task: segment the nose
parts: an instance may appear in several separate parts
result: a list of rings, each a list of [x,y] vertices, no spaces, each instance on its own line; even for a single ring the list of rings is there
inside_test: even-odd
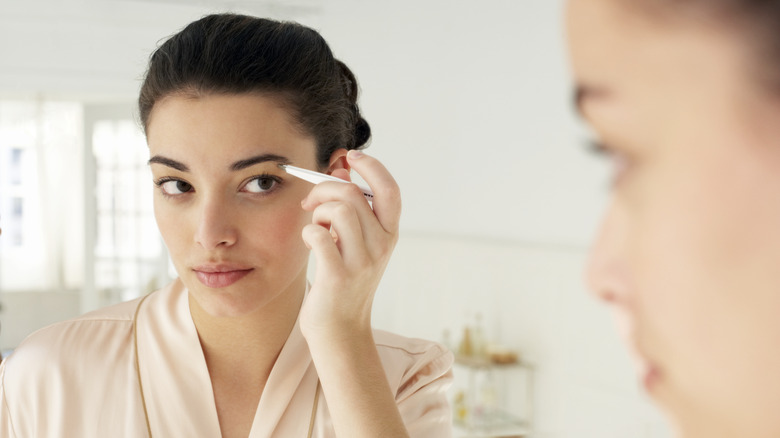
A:
[[[237,242],[238,234],[238,230],[235,223],[233,211],[230,207],[229,203],[222,200],[219,196],[203,197],[198,213],[199,217],[195,234],[195,241],[205,249],[212,250],[222,247],[229,247],[233,245]]]
[[[599,299],[609,304],[619,304],[626,299],[629,289],[628,278],[629,274],[625,257],[627,230],[627,220],[613,204],[607,211],[601,225],[596,239],[589,255],[586,272],[586,282],[589,290]]]

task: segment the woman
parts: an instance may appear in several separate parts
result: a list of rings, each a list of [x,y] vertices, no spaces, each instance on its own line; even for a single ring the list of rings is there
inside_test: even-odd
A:
[[[736,0],[571,0],[568,5],[568,31],[579,109],[615,163],[612,199],[587,272],[592,289],[620,315],[625,335],[640,361],[645,389],[668,414],[681,437],[780,437],[780,267],[780,62],[780,1]]]
[[[437,344],[370,330],[371,299],[397,239],[400,210],[399,189],[381,163],[359,152],[371,133],[357,106],[357,84],[349,68],[334,58],[321,35],[303,26],[237,15],[212,15],[196,21],[168,40],[152,55],[139,100],[140,117],[147,136],[155,188],[155,216],[179,276],[171,285],[146,297],[49,327],[32,335],[5,361],[0,394],[0,436],[155,436],[292,437],[449,436],[450,424],[445,391],[451,378],[452,355]],[[356,185],[331,182],[313,186],[284,173],[284,163],[348,178],[351,167],[364,177],[375,193],[372,209]],[[316,275],[308,288],[306,276],[310,249],[317,260]]]

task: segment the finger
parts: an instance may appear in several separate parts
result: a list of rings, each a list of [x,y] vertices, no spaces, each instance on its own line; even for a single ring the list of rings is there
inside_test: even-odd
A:
[[[349,182],[352,182],[350,173],[347,169],[339,168],[340,169],[335,169],[331,174],[331,176],[333,176]]]
[[[327,281],[332,278],[341,278],[344,264],[340,253],[333,240],[329,231],[324,227],[314,224],[307,224],[302,231],[302,237],[304,242],[311,250],[316,260],[317,266],[315,273],[315,283],[322,283]]]
[[[347,156],[348,163],[368,184],[374,193],[373,204],[373,211],[383,228],[389,232],[396,233],[399,226],[401,210],[401,198],[399,186],[387,169],[376,159],[356,150],[350,150]]]
[[[367,240],[364,235],[357,213],[350,204],[342,202],[330,202],[320,205],[313,211],[312,222],[325,228],[330,227],[337,237],[336,245],[340,252],[345,263],[351,266],[357,263],[361,264],[368,259]]]
[[[367,233],[366,235],[371,235],[381,232],[386,232],[378,220],[374,212],[362,193],[361,189],[353,184],[347,184],[335,182],[325,182],[315,186],[301,204],[305,211],[313,211],[321,205],[325,203],[334,202],[344,202],[350,204],[354,209],[359,219],[361,226]]]

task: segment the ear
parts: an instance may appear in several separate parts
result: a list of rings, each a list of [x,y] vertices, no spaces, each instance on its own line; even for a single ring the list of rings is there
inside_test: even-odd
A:
[[[347,160],[347,154],[348,150],[343,148],[339,148],[332,153],[330,158],[328,167],[324,173],[335,176],[339,178],[350,180],[349,173],[350,175],[351,167]]]

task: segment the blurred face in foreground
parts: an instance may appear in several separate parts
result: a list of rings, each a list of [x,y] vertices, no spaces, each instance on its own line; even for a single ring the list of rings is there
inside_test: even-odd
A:
[[[756,44],[735,26],[694,16],[672,14],[662,18],[640,8],[634,0],[571,0],[568,5],[567,28],[579,110],[615,164],[611,201],[594,248],[588,270],[589,286],[617,312],[623,333],[641,365],[640,377],[649,394],[666,410],[680,433],[688,437],[780,437],[780,150],[780,101],[759,78],[760,58],[751,47]]]

